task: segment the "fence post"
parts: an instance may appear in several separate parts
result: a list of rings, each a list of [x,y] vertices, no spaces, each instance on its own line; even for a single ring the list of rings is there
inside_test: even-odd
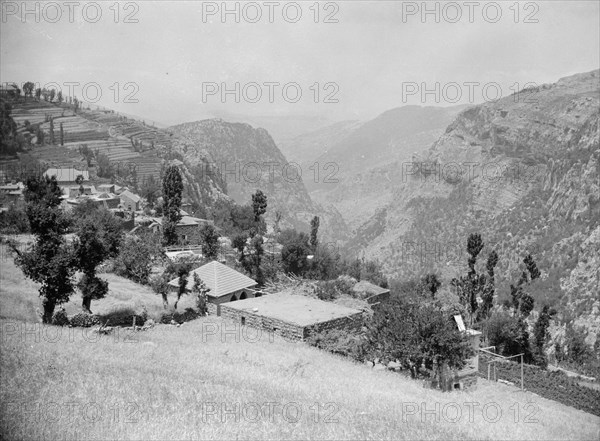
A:
[[[490,379],[490,371],[491,365],[492,364],[488,363],[488,367],[487,372],[488,370],[488,374],[487,378],[489,382]]]
[[[524,379],[523,381],[524,374],[523,357],[522,353],[521,356],[521,388],[523,392],[524,390]]]

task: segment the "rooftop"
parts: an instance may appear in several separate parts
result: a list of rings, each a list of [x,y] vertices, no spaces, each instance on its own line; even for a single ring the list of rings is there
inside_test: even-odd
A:
[[[121,193],[120,194],[121,197],[126,197],[130,199],[135,202],[139,202],[141,199],[141,197],[127,190],[126,190]]]
[[[72,167],[68,167],[66,168],[50,168],[46,171],[44,175],[49,177],[56,176],[57,181],[62,182],[75,182],[77,177],[82,174],[84,182],[89,180],[89,172],[86,170],[78,170]]]
[[[305,296],[279,293],[280,294],[270,294],[265,296],[247,299],[226,303],[225,306],[242,311],[246,311],[250,314],[255,314],[280,320],[301,326],[309,326],[339,318],[350,316],[361,313],[361,311],[334,304]]]
[[[379,286],[365,280],[363,280],[356,283],[352,289],[355,292],[360,293],[364,293],[366,298],[370,296],[387,293],[389,292],[389,289],[383,288]]]
[[[256,281],[217,261],[213,261],[196,269],[190,273],[187,279],[187,290],[193,289],[194,279],[193,275],[195,272],[210,290],[207,295],[213,297],[220,297],[245,288],[256,286]],[[178,287],[179,278],[175,278],[169,282],[170,286]]]

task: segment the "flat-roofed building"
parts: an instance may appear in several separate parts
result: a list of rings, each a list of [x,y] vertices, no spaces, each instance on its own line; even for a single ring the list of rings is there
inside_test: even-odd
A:
[[[350,331],[359,329],[363,322],[363,313],[357,310],[306,296],[280,293],[262,296],[220,305],[219,313],[222,317],[230,319],[242,325],[249,326],[277,334],[292,340],[304,340],[313,333],[336,329],[344,329]]]

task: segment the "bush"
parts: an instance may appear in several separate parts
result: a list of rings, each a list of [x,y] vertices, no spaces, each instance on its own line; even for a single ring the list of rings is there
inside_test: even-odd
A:
[[[353,284],[350,278],[345,277],[341,277],[335,280],[325,281],[317,283],[314,291],[318,298],[325,301],[329,301],[333,300],[337,298],[343,294],[348,294],[352,293]]]
[[[64,308],[61,308],[60,310],[55,313],[52,320],[52,324],[58,326],[68,326],[71,324],[69,319]]]
[[[22,205],[10,204],[8,208],[5,212],[0,213],[0,231],[4,234],[18,234],[27,233],[30,231],[28,218]]]
[[[82,312],[75,315],[70,318],[70,322],[71,326],[78,327],[89,327],[101,324],[99,316]]]
[[[307,343],[320,349],[336,354],[352,358],[358,361],[364,361],[363,339],[359,336],[342,330],[333,329],[322,332],[315,332],[309,335],[309,336],[306,340]]]
[[[165,313],[161,315],[160,319],[160,323],[169,324],[173,321],[179,324],[190,321],[196,319],[202,315],[200,313],[191,308],[187,308],[182,314],[176,311],[169,313]]]
[[[147,319],[147,313],[145,309],[139,313],[136,313],[131,307],[126,307],[126,308],[115,310],[109,313],[101,315],[99,317],[103,325],[108,322],[108,325],[113,326],[119,326],[128,327],[133,325],[134,317],[135,319],[135,326],[143,326]]]

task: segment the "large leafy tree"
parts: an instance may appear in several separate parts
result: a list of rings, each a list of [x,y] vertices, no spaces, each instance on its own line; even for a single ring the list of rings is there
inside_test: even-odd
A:
[[[285,272],[291,273],[297,275],[302,275],[308,268],[307,257],[310,252],[309,239],[305,233],[290,229],[281,232],[279,239],[282,246],[282,265]]]
[[[16,254],[15,262],[23,271],[25,276],[41,284],[39,294],[43,300],[43,314],[42,318],[44,323],[51,323],[55,307],[68,301],[74,290],[74,282],[73,278],[77,263],[72,248],[66,241],[64,236],[67,232],[70,222],[59,207],[62,193],[54,176],[50,178],[39,176],[27,178],[25,193],[26,211],[32,233],[35,237],[35,242],[29,251],[21,252],[13,243],[11,247]]]
[[[78,217],[77,228],[77,239],[75,243],[75,254],[79,269],[84,273],[78,285],[82,295],[82,307],[85,312],[91,313],[91,301],[103,298],[108,292],[108,283],[96,276],[96,267],[107,259],[117,257],[123,234],[120,221],[104,208],[98,208],[92,201],[86,201],[87,206],[80,209],[78,213],[83,214]]]
[[[411,369],[414,376],[422,364],[429,368],[434,369],[439,374],[442,366],[446,365],[451,368],[462,368],[467,358],[472,355],[472,349],[465,335],[459,331],[451,316],[441,310],[441,306],[433,302],[416,301],[399,296],[395,296],[379,308],[368,326],[366,351],[372,359],[378,358],[385,363],[397,360],[404,366]]]
[[[176,165],[171,165],[166,170],[163,180],[162,192],[163,196],[163,240],[166,245],[171,245],[177,242],[176,224],[181,220],[182,216],[180,211],[181,207],[183,187],[182,178],[179,169]]]
[[[208,224],[203,226],[200,233],[202,238],[202,242],[201,246],[203,255],[208,259],[213,260],[217,259],[220,247],[219,240],[220,235],[212,224]]]
[[[32,97],[35,86],[33,82],[27,81],[23,86],[24,93],[25,97],[30,96],[28,97]]]

